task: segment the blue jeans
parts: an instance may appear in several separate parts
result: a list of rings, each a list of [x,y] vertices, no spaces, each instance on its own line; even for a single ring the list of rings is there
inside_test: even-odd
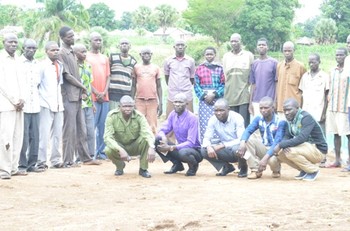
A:
[[[38,113],[24,113],[24,131],[22,148],[21,150],[19,164],[19,168],[27,170],[28,168],[33,167],[36,163],[38,159],[39,139],[39,132],[40,114]]]
[[[94,158],[98,157],[96,156],[99,155],[104,154],[105,145],[103,135],[104,137],[105,126],[105,122],[107,115],[109,111],[109,102],[97,103],[99,102],[94,102],[94,105],[96,109],[94,121],[96,123],[94,123],[96,131],[96,150]]]

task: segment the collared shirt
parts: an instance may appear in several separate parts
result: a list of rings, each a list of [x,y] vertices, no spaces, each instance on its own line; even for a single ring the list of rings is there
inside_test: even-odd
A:
[[[122,115],[122,113],[119,108],[110,111],[107,116],[106,120],[105,127],[104,139],[106,146],[114,151],[118,151],[122,147],[119,145],[128,145],[132,143],[140,137],[147,141],[148,145],[153,148],[154,144],[154,136],[151,130],[145,117],[141,113],[136,110],[134,110],[131,116],[128,121],[125,121]]]
[[[237,54],[235,54],[231,51],[224,54],[223,59],[223,65],[225,76],[225,89],[224,98],[229,102],[229,106],[236,106],[249,103],[250,94],[249,91],[249,77],[251,68],[251,64],[254,62],[254,57],[252,53],[248,51],[242,50]]]
[[[211,90],[215,91],[216,98],[220,98],[223,97],[225,84],[225,77],[222,66],[217,64],[204,62],[206,63],[204,63],[198,66],[195,72],[195,83],[194,88],[196,95],[200,100],[204,100],[205,95],[207,94],[207,90]]]
[[[220,140],[225,146],[225,148],[232,149],[238,144],[240,143],[240,139],[244,131],[244,121],[243,117],[239,114],[233,111],[229,111],[229,114],[226,122],[224,123],[218,120],[214,114],[209,120],[207,128],[205,133],[202,146],[206,147],[211,145],[211,139],[214,138],[214,134],[216,133]]]
[[[274,147],[282,140],[285,133],[285,131],[287,127],[288,126],[286,121],[284,120],[279,119],[278,115],[274,114],[272,119],[268,124],[265,120],[263,116],[256,116],[252,122],[246,129],[243,134],[241,140],[248,141],[249,137],[257,130],[259,129],[261,137],[262,137],[262,142],[266,147],[270,147],[268,151],[267,152],[268,155],[272,156]]]
[[[168,83],[168,101],[169,99],[172,103],[176,94],[180,93],[184,93],[186,96],[188,101],[191,101],[193,98],[191,78],[192,79],[194,78],[195,68],[195,64],[194,59],[189,56],[185,55],[182,59],[178,59],[175,55],[166,60],[164,64],[164,74],[169,76]]]
[[[15,111],[16,109],[14,105],[18,103],[20,99],[23,99],[23,85],[20,74],[20,63],[16,55],[13,57],[8,54],[5,49],[0,52],[0,111]]]
[[[63,83],[63,79],[62,75],[63,69],[63,64],[59,61],[57,61],[59,73],[57,75],[55,64],[48,58],[40,63],[40,81],[39,88],[40,106],[50,109],[53,112],[58,112],[64,110],[63,106],[61,90],[61,86]]]
[[[26,113],[39,113],[40,111],[39,93],[38,86],[40,82],[39,66],[37,61],[35,59],[31,60],[29,60],[23,55],[19,57],[19,61],[21,62],[22,66],[21,70],[23,83],[24,85],[23,92],[25,104],[24,105],[23,111]]]
[[[191,112],[186,109],[180,116],[174,111],[170,113],[167,120],[162,126],[157,136],[163,136],[168,134],[172,131],[174,132],[177,142],[176,146],[178,150],[185,148],[196,148],[200,147],[200,144],[198,134],[198,118]]]
[[[316,121],[320,121],[321,119],[325,104],[325,93],[329,88],[329,76],[325,71],[320,70],[316,75],[312,76],[310,72],[306,72],[302,77],[298,88],[302,91],[302,95],[303,99],[302,109],[310,113],[316,120]]]
[[[328,111],[346,113],[348,113],[348,102],[347,102],[349,95],[350,79],[348,73],[344,73],[346,72],[341,68],[336,67],[338,68],[334,68],[331,72],[330,80],[329,93]]]
[[[91,94],[92,90],[91,89],[91,84],[93,80],[92,72],[91,69],[91,65],[85,62],[83,64],[79,64],[78,62],[79,69],[79,73],[81,78],[82,83],[85,87],[87,90],[87,97],[86,99],[82,99],[82,108],[91,107],[93,106]]]
[[[303,64],[295,59],[288,63],[285,60],[280,62],[277,67],[277,76],[278,80],[277,85],[277,112],[283,112],[283,104],[285,100],[289,98],[293,98],[297,100],[300,105],[301,101],[301,93],[299,90],[299,86],[300,80],[303,75],[306,71],[306,70]]]

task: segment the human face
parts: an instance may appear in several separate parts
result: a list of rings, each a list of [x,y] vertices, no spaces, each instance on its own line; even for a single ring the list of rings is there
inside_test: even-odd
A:
[[[18,45],[18,40],[17,36],[13,35],[8,35],[10,36],[5,37],[4,41],[3,45],[4,43],[4,48],[7,52],[9,55],[13,56],[15,53],[17,49]]]
[[[298,108],[294,106],[289,103],[283,105],[283,109],[285,116],[288,121],[293,121],[294,118],[297,113],[298,109]]]
[[[320,61],[318,60],[316,56],[312,55],[310,56],[309,57],[309,65],[310,69],[312,72],[316,72],[319,68]]]
[[[229,114],[229,110],[226,106],[222,105],[215,104],[214,107],[214,113],[217,119],[221,122],[225,123],[227,120]]]
[[[336,60],[339,65],[343,65],[344,63],[344,61],[346,57],[344,50],[336,50]]]
[[[140,55],[143,61],[143,63],[147,64],[151,62],[150,61],[152,57],[152,52],[149,50],[145,50],[141,52]]]
[[[120,104],[120,110],[122,114],[123,117],[126,118],[130,118],[134,109],[135,104],[131,102],[126,102],[128,103],[124,103]]]
[[[91,46],[93,50],[100,50],[103,44],[103,40],[101,36],[99,35],[95,35],[95,36],[91,38]]]
[[[67,45],[70,46],[74,45],[74,32],[73,30],[69,30],[65,35],[66,36],[62,37],[62,41]]]
[[[79,61],[84,61],[86,58],[87,49],[84,47],[81,48],[76,50],[75,53],[76,56]]]
[[[290,61],[293,60],[294,56],[294,48],[292,46],[288,45],[284,45],[283,48],[283,53],[286,61]]]
[[[130,44],[129,41],[125,40],[121,40],[119,46],[121,53],[123,53],[127,54],[130,48]]]
[[[272,104],[270,104],[272,103],[267,101],[263,101],[259,103],[259,109],[261,114],[265,119],[267,118],[271,118],[273,114],[274,110],[274,108]]]
[[[258,41],[257,44],[257,50],[260,56],[261,55],[265,55],[267,53],[268,49],[268,47],[266,41]]]
[[[187,46],[186,45],[183,41],[179,41],[175,43],[174,47],[176,55],[183,55],[185,52]]]
[[[236,35],[232,35],[230,39],[230,43],[233,51],[240,51],[241,49],[241,41],[240,37]]]
[[[36,45],[35,41],[31,40],[27,40],[29,41],[25,42],[23,49],[24,51],[23,55],[29,60],[32,60],[35,54],[37,49],[37,45]]]
[[[175,96],[174,101],[173,103],[175,112],[179,115],[180,115],[185,111],[187,103],[186,100],[186,98],[182,96],[177,96],[179,95]]]
[[[59,58],[58,57],[59,48],[57,44],[54,44],[52,45],[48,48],[46,52],[48,57],[51,61],[55,61]]]
[[[210,63],[213,62],[216,56],[215,52],[211,49],[207,49],[205,52],[204,56],[205,56],[206,61]]]

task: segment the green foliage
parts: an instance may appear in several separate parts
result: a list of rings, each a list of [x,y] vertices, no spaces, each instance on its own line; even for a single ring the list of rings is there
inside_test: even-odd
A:
[[[321,10],[325,18],[332,18],[336,23],[338,29],[337,38],[338,41],[346,41],[346,39],[349,33],[350,23],[350,0],[324,0],[322,5],[321,6]]]
[[[115,29],[116,29],[115,12],[108,6],[104,3],[93,3],[87,10],[89,14],[90,18],[90,19],[89,23],[90,27],[94,27],[99,26],[104,28],[107,30],[111,31]]]
[[[117,20],[116,23],[116,28],[122,30],[127,30],[131,28],[132,24],[132,13],[130,12],[123,12],[121,18],[121,20]]]
[[[23,10],[13,5],[4,5],[0,4],[0,28],[2,28],[9,25],[11,26],[15,26],[19,24],[21,16],[23,12]]]
[[[194,30],[209,36],[213,38],[218,48],[223,42],[228,40],[230,35],[232,34],[232,26],[233,22],[236,17],[238,12],[244,1],[242,0],[228,0],[220,1],[220,5],[218,2],[210,0],[189,0],[187,10],[183,14],[183,16]]]
[[[157,28],[157,26],[155,20],[155,16],[156,15],[152,14],[152,9],[146,6],[141,6],[135,10],[132,14],[132,22],[133,28],[138,28],[139,30],[137,31],[142,32],[142,31],[145,32],[141,29],[143,29],[154,32]]]
[[[326,19],[324,18],[317,22],[317,23],[314,30],[314,33],[316,41],[319,44],[330,44],[335,43],[336,39],[337,28],[336,23],[333,19]]]
[[[97,26],[99,27],[94,27],[90,28],[90,30],[83,34],[83,36],[77,42],[77,43],[81,43],[85,45],[89,51],[91,49],[90,42],[90,34],[93,32],[98,32],[101,36],[103,40],[103,45],[101,51],[101,53],[106,54],[106,55],[110,53],[110,48],[112,44],[112,39],[108,32],[105,28],[101,27]]]
[[[196,39],[187,41],[186,44],[187,44],[186,53],[194,59],[197,65],[204,61],[204,49],[209,46],[215,47],[215,42],[212,38],[204,37],[202,38]]]
[[[176,9],[170,5],[164,4],[160,5],[155,8],[155,18],[157,25],[163,29],[163,33],[165,33],[167,28],[173,26],[176,21],[179,17],[179,15]]]
[[[241,12],[234,24],[234,32],[237,32],[241,34],[243,42],[249,50],[253,51],[256,46],[256,42],[259,38],[264,37],[268,39],[269,43],[269,48],[272,50],[279,50],[283,43],[288,40],[291,32],[291,27],[295,8],[299,7],[298,0],[283,1],[277,0],[246,0]]]

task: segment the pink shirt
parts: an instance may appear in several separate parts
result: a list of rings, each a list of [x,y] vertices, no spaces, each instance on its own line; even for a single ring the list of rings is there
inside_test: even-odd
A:
[[[136,98],[151,99],[157,98],[157,87],[156,82],[160,77],[160,69],[157,65],[153,64],[146,65],[140,64],[136,64],[134,68],[135,73],[136,77]]]

